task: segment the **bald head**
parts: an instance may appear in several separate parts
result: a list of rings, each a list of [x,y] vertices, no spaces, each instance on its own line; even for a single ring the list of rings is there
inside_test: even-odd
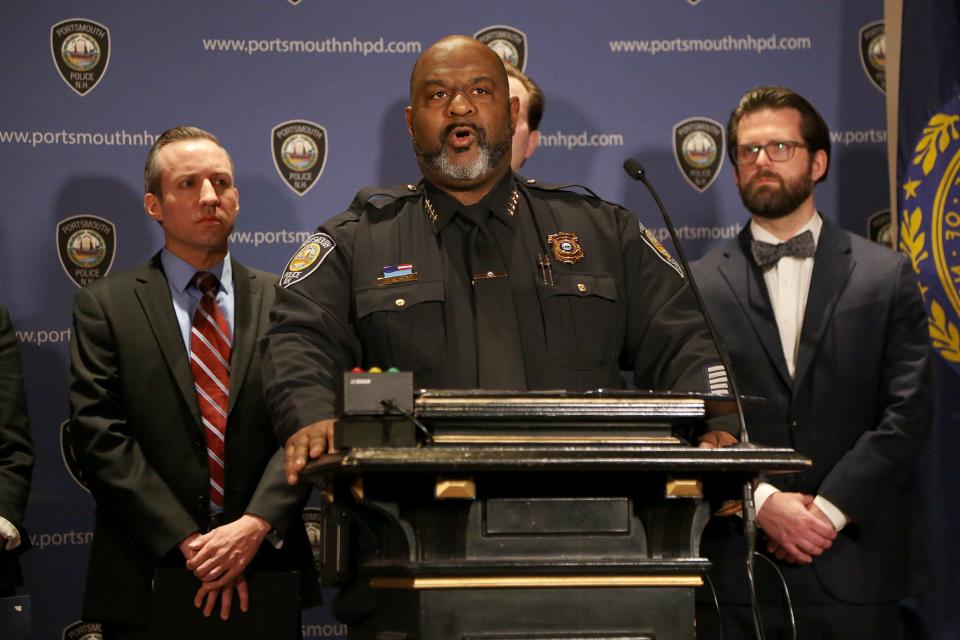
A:
[[[420,168],[428,182],[452,194],[463,204],[475,203],[503,176],[510,171],[511,141],[515,129],[519,107],[518,98],[511,98],[505,68],[499,56],[485,44],[466,36],[448,36],[430,47],[418,60],[411,75],[410,104],[405,111],[406,121]]]
[[[492,79],[498,83],[502,82],[502,86],[507,86],[507,75],[500,58],[490,47],[474,38],[463,35],[451,35],[443,38],[424,51],[418,59],[413,68],[410,81],[410,90],[411,102],[413,101],[415,89],[420,86],[439,68],[444,68],[454,61],[466,61],[489,67],[500,74],[495,73]]]

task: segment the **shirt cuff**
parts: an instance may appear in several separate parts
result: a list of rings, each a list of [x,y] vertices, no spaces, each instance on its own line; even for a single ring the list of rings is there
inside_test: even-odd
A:
[[[9,551],[14,549],[20,545],[21,541],[20,533],[13,524],[1,516],[0,517],[0,536],[3,536],[6,540],[5,549]]]
[[[283,548],[284,540],[276,528],[271,528],[267,533],[264,538],[274,549],[279,550]],[[266,523],[272,525],[262,516],[248,511],[244,515],[249,515]]]
[[[756,513],[759,513],[767,499],[772,495],[780,491],[774,486],[765,482],[760,482],[754,491],[754,501]]]
[[[827,499],[822,496],[818,495],[814,498],[814,503],[827,517],[831,522],[836,531],[841,531],[850,521],[847,515]]]
[[[284,544],[284,540],[281,536],[276,529],[272,529],[266,536],[265,538],[274,548],[278,550],[282,549]]]

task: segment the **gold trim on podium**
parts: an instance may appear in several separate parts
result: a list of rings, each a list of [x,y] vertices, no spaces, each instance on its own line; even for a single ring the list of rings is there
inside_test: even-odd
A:
[[[482,394],[456,395],[445,393],[441,395],[423,394],[415,400],[417,410],[440,407],[445,409],[452,406],[462,407],[466,406],[486,408],[494,404],[499,407],[519,407],[525,409],[532,407],[547,407],[552,410],[563,409],[568,407],[605,409],[613,407],[643,408],[674,412],[679,409],[691,409],[703,411],[705,404],[704,399],[698,397],[630,395],[621,397],[611,396],[602,396],[588,397],[577,395],[568,397],[563,395],[549,394],[520,395],[516,396]]]
[[[357,477],[351,485],[351,492],[356,502],[364,502],[364,486],[362,477]]]
[[[472,477],[452,478],[454,477],[438,477],[436,481],[435,490],[435,497],[438,499],[465,499],[472,500],[476,498],[476,484]]]
[[[328,482],[324,482],[321,489],[321,493],[322,499],[326,501],[329,504],[334,504],[334,492],[333,488],[332,483]]]
[[[519,434],[497,434],[493,435],[479,434],[435,434],[432,439],[435,444],[558,444],[564,445],[579,444],[601,444],[652,445],[679,444],[681,440],[672,436],[621,436],[599,435]]]
[[[703,580],[698,576],[683,575],[673,576],[637,575],[623,576],[558,576],[438,577],[371,577],[370,584],[371,588],[416,590],[439,589],[525,588],[601,588],[624,587],[698,587],[703,585]]]
[[[702,481],[698,479],[688,478],[669,478],[666,483],[665,494],[667,498],[703,498],[703,492]]]

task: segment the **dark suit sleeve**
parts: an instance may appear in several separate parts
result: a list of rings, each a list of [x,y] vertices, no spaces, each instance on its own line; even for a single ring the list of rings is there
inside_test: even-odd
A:
[[[910,482],[918,453],[931,427],[932,403],[932,382],[927,317],[915,277],[907,261],[901,256],[892,292],[883,360],[877,426],[864,433],[832,469],[822,482],[819,493],[832,502],[856,522],[869,523],[872,514],[882,510],[891,492]]]
[[[264,467],[260,478],[244,512],[258,516],[270,523],[281,537],[285,537],[291,525],[302,526],[301,512],[311,490],[311,484],[288,485],[284,472],[284,452],[282,447],[275,447],[274,453]],[[268,314],[275,301],[277,276],[256,270],[256,277],[250,279],[251,290],[256,293],[251,298],[252,315],[257,324],[253,332],[256,337],[252,355],[252,367],[260,368],[259,345],[268,322]],[[257,370],[249,374],[255,377],[256,383],[249,391],[262,394],[262,383]],[[261,426],[272,431],[270,419]],[[244,268],[236,273],[240,276],[245,272]],[[243,304],[243,300],[238,298],[236,303]]]
[[[16,527],[23,538],[23,521],[30,487],[33,459],[31,440],[29,432],[21,363],[13,328],[7,310],[0,305],[0,515]]]
[[[334,239],[336,246],[311,275],[286,287],[278,287],[276,301],[270,315],[271,323],[263,342],[263,376],[267,400],[274,417],[274,428],[279,441],[283,443],[300,428],[320,420],[334,417],[338,384],[343,371],[347,371],[360,361],[361,348],[352,323],[352,255],[357,213],[348,211],[319,229]]]
[[[290,526],[303,524],[299,516],[312,488],[310,483],[302,483],[292,486],[287,483],[284,471],[284,451],[279,447],[268,463],[245,512],[262,518],[272,525],[281,537],[285,536]]]
[[[72,445],[100,510],[116,521],[127,523],[136,536],[138,545],[156,558],[162,557],[198,528],[196,522],[149,463],[132,433],[133,426],[127,421],[117,361],[117,346],[111,322],[100,301],[89,288],[78,291],[74,307],[74,330],[71,345],[71,384],[70,388]]]
[[[640,388],[664,389],[707,392],[705,370],[707,366],[719,364],[720,360],[687,277],[682,275],[670,256],[660,252],[645,239],[640,227],[631,214],[622,233],[628,292],[628,331],[625,352],[632,361],[624,363],[635,372],[635,384]]]

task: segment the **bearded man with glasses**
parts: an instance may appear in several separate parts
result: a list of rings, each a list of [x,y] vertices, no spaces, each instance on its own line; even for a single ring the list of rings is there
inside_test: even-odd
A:
[[[926,316],[914,272],[904,256],[840,229],[819,213],[814,203],[814,186],[826,178],[830,161],[829,129],[821,116],[807,100],[786,88],[769,86],[750,90],[733,111],[728,126],[728,149],[734,168],[734,179],[751,219],[737,238],[713,251],[693,267],[710,312],[727,347],[743,394],[765,398],[747,411],[748,428],[753,441],[792,448],[812,459],[812,467],[800,474],[766,479],[756,487],[757,520],[763,534],[757,546],[785,575],[795,611],[797,638],[897,638],[897,600],[916,592],[928,576],[915,513],[912,479],[918,453],[929,429],[932,402]],[[753,638],[744,558],[746,547],[739,518],[715,518],[707,527],[700,550],[715,564],[711,575],[721,604],[721,620],[726,638]],[[791,637],[788,612],[775,574],[766,562],[758,562],[756,579],[766,637]],[[699,637],[713,638],[718,626],[710,606],[698,606]]]

